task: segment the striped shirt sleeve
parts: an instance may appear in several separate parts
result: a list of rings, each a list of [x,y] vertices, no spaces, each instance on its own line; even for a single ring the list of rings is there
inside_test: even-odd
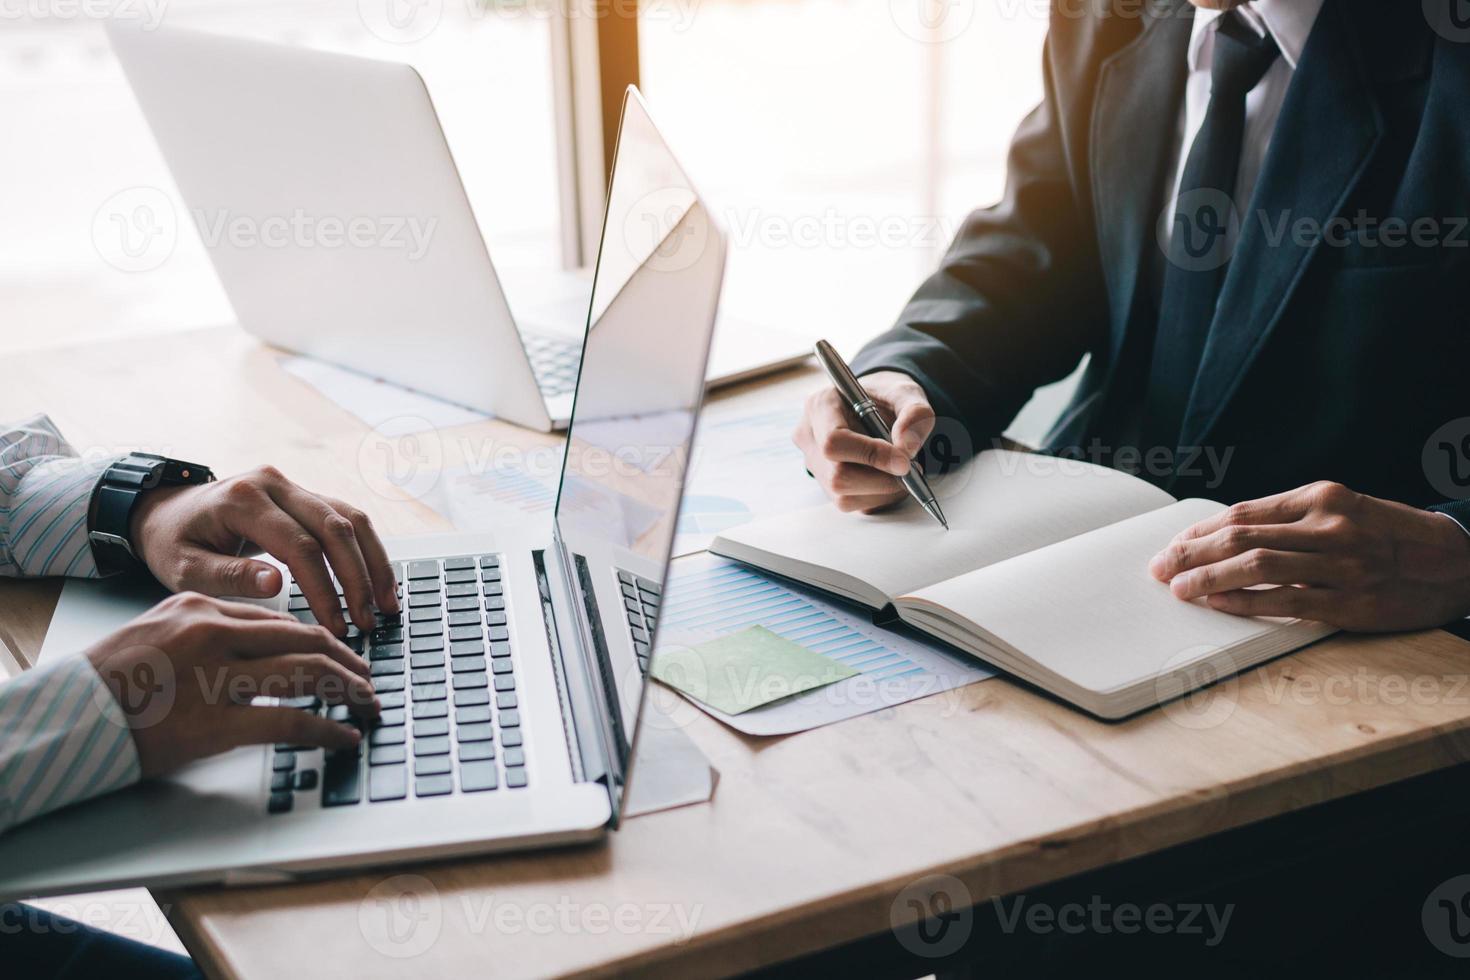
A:
[[[135,783],[140,777],[139,763],[128,721],[109,688],[85,656],[66,656],[53,663],[36,668],[0,684],[0,835],[15,825],[60,808]]]
[[[14,425],[0,427],[0,575],[17,576],[67,575],[95,578],[97,571],[88,535],[87,518],[92,491],[100,475],[117,457],[80,457],[46,416],[38,415]]]

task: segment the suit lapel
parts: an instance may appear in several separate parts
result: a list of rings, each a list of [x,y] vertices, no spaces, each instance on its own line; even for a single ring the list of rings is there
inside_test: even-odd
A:
[[[1175,124],[1182,102],[1187,72],[1187,50],[1194,16],[1187,0],[1168,0],[1161,12],[1143,28],[1142,34],[1103,63],[1099,78],[1095,108],[1091,122],[1092,184],[1100,255],[1109,297],[1111,330],[1110,366],[1115,370],[1126,333],[1136,328],[1137,295],[1149,249],[1156,248],[1154,220],[1163,203],[1165,173],[1177,134]]]
[[[1279,319],[1317,246],[1320,236],[1293,235],[1292,225],[1308,218],[1318,230],[1339,211],[1377,146],[1382,127],[1352,22],[1357,5],[1328,1],[1322,8],[1289,87],[1254,196],[1241,219],[1240,236],[1226,276],[1180,434],[1180,446],[1199,446]]]

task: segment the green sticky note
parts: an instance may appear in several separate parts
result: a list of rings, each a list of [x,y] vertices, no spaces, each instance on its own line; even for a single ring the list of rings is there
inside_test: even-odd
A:
[[[735,633],[694,646],[660,645],[652,662],[651,673],[658,680],[721,712],[732,715],[856,675],[858,671],[807,649],[756,625]]]

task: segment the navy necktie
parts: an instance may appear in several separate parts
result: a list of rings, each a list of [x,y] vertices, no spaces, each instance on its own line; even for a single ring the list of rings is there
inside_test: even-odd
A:
[[[1214,41],[1211,94],[1205,117],[1190,149],[1170,218],[1173,224],[1164,269],[1157,327],[1148,384],[1143,430],[1146,444],[1175,450],[1238,228],[1232,200],[1242,151],[1246,95],[1259,83],[1280,53],[1270,35],[1260,36],[1233,10],[1222,15]]]

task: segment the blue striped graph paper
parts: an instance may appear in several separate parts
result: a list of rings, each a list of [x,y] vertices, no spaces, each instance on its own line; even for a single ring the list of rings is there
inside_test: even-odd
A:
[[[733,727],[752,734],[781,734],[802,730],[898,704],[993,676],[981,663],[926,639],[874,626],[869,617],[812,592],[717,556],[701,554],[675,560],[670,568],[657,644],[674,643],[690,646],[759,625],[788,640],[858,671],[858,675],[825,688],[731,716],[699,706]]]

